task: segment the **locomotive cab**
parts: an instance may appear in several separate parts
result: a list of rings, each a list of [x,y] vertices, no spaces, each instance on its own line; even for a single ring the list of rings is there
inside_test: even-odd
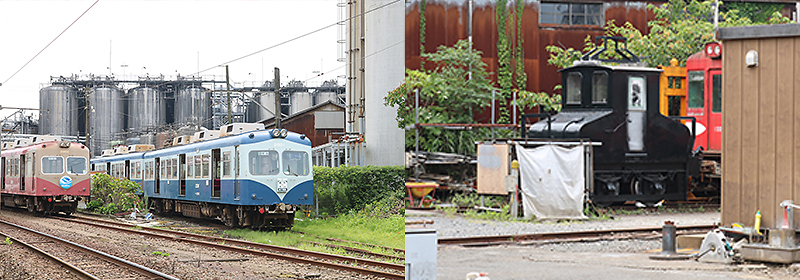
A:
[[[532,138],[579,139],[601,144],[593,149],[593,186],[587,187],[587,191],[592,201],[599,204],[630,201],[640,201],[646,204],[654,204],[662,199],[685,200],[689,165],[691,161],[692,139],[688,128],[678,121],[663,116],[659,111],[659,81],[660,69],[630,65],[605,65],[595,60],[575,61],[573,66],[562,70],[562,111],[548,119],[540,121],[532,126],[527,135]]]

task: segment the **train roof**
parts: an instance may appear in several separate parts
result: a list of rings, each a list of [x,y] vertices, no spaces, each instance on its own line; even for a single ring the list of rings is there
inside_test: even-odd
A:
[[[114,161],[127,160],[147,159],[187,153],[203,150],[208,150],[222,147],[226,147],[260,142],[273,139],[272,130],[257,130],[235,135],[177,146],[150,151],[104,157],[95,158],[90,161],[93,163],[101,163]],[[287,137],[277,139],[283,139],[303,145],[312,146],[309,138],[304,135],[292,132],[288,132]]]
[[[664,71],[661,69],[655,68],[642,66],[626,65],[610,65],[604,64],[599,61],[586,61],[578,60],[573,63],[573,66],[569,67],[559,70],[561,72],[572,70],[578,68],[585,68],[589,67],[596,68],[603,68],[608,69],[614,71],[622,71],[645,72],[655,72],[659,73]]]
[[[63,141],[59,140],[51,140],[53,141],[40,142],[35,144],[31,144],[26,146],[11,148],[13,149],[2,150],[2,156],[10,155],[25,154],[29,151],[38,149],[51,144],[59,145],[59,143]],[[80,148],[88,149],[86,146],[80,143],[69,141],[70,145],[79,145]]]

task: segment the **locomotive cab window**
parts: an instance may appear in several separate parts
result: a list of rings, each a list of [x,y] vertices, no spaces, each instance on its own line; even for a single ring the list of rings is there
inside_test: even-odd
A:
[[[42,172],[45,174],[60,174],[64,173],[64,159],[59,156],[48,156],[46,157],[42,157]]]
[[[581,73],[577,72],[573,72],[568,74],[567,79],[567,85],[565,89],[566,95],[566,104],[574,104],[581,105],[581,87],[582,77]]]
[[[597,71],[593,73],[592,82],[592,104],[606,104],[608,96],[608,80],[609,74],[604,71]]]
[[[68,174],[77,174],[81,175],[86,174],[86,158],[80,157],[68,157],[67,160],[67,170]]]
[[[688,108],[703,108],[705,103],[704,98],[704,75],[703,71],[688,71]]]
[[[278,163],[278,152],[273,150],[262,150],[260,151],[253,151],[249,152],[250,173],[254,175],[274,175],[278,174],[280,170]]]
[[[282,160],[284,168],[283,172],[288,175],[305,176],[309,174],[308,154],[303,151],[284,151]]]
[[[722,85],[721,74],[713,74],[712,77],[712,113],[718,113],[722,112],[722,98],[721,87]]]

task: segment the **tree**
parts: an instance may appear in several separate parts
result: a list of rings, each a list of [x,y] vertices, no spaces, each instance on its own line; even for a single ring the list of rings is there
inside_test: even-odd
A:
[[[647,7],[654,12],[656,18],[648,23],[649,33],[645,35],[628,21],[618,27],[613,20],[608,22],[604,28],[606,36],[621,36],[628,39],[627,47],[632,52],[640,57],[648,66],[669,65],[669,61],[674,58],[684,65],[687,58],[693,54],[701,51],[705,43],[714,41],[714,1],[678,0],[670,0],[667,4],[656,6],[651,4]],[[789,23],[791,21],[772,8],[773,12],[768,17],[754,12],[741,13],[736,9],[732,9],[735,5],[725,11],[720,11],[720,27]],[[547,46],[546,50],[551,53],[548,63],[563,68],[570,66],[574,60],[579,59],[580,52],[572,48],[567,49],[557,46]],[[587,35],[582,52],[588,51],[597,46]],[[762,3],[749,3],[748,7],[762,5],[773,8],[775,4]],[[759,15],[759,21],[749,20],[748,16]]]

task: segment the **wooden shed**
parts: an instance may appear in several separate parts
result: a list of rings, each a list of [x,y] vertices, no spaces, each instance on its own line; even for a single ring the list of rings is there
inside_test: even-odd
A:
[[[319,146],[329,142],[329,137],[334,138],[340,137],[345,128],[345,107],[342,105],[329,100],[320,104],[305,109],[287,117],[282,120],[282,128],[308,136],[311,141],[313,147]],[[269,118],[261,121],[267,129],[272,129],[275,125],[274,117]]]
[[[761,227],[777,227],[784,217],[778,203],[784,200],[800,201],[800,129],[800,78],[800,34],[800,24],[723,28],[718,32],[723,44],[723,74],[722,189],[722,224],[727,225],[736,222],[753,227],[756,212],[760,210],[762,215]],[[800,224],[800,215],[794,215],[794,225]]]

